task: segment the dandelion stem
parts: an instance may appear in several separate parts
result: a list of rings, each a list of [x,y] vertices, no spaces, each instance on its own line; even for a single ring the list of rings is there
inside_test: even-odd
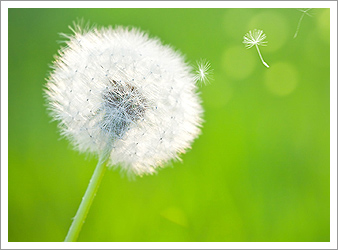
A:
[[[80,205],[75,216],[65,239],[65,242],[71,242],[76,241],[79,234],[84,223],[89,210],[97,191],[106,169],[105,163],[106,163],[107,158],[108,157],[104,156],[99,159],[99,160],[97,165],[92,176],[86,191],[83,197]]]
[[[268,68],[269,68],[269,65],[264,61],[262,57],[259,49],[257,44],[255,44],[257,50],[261,60],[264,65]]]
[[[295,38],[297,37],[301,22],[305,14],[305,11],[301,16],[298,23],[296,31],[294,35],[294,39]]]

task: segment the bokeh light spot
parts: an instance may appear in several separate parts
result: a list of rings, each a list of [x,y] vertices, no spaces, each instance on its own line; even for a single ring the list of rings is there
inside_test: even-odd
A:
[[[170,221],[181,226],[186,227],[188,226],[188,222],[186,216],[182,210],[180,208],[176,207],[169,207],[161,212],[161,216]]]
[[[289,31],[287,22],[285,17],[275,11],[269,11],[264,11],[257,15],[253,17],[249,23],[247,30],[259,29],[263,31],[267,36],[266,41],[268,41],[265,51],[272,52],[270,51],[275,51],[281,48],[286,42],[288,37],[292,37]]]
[[[236,9],[227,9],[225,12],[224,19],[223,24],[224,22],[224,31],[228,37],[232,37],[231,38],[236,40],[241,41],[244,34],[247,32],[246,27],[247,24],[254,14],[256,12],[252,9],[245,9],[240,8]]]
[[[317,22],[317,26],[318,32],[320,35],[319,37],[323,40],[329,43],[330,41],[330,9],[322,9],[324,10],[319,13],[318,14],[318,18],[316,18]]]
[[[296,69],[291,65],[288,63],[283,62],[279,62],[274,64],[266,71],[265,76],[265,82],[266,86],[268,89],[270,91],[274,94],[281,96],[285,96],[293,92],[295,89],[298,83],[298,73]]]
[[[224,53],[222,59],[222,66],[226,74],[232,78],[238,80],[242,80],[248,77],[254,70],[256,64],[259,60],[259,58],[256,51],[245,49],[244,45],[242,46],[234,46],[227,49]]]

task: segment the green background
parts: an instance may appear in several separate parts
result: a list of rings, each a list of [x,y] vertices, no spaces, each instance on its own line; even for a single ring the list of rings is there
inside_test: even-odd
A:
[[[184,53],[188,61],[193,63],[201,57],[209,60],[214,71],[213,80],[210,84],[199,86],[205,110],[203,133],[194,143],[192,149],[182,157],[183,163],[176,162],[152,176],[145,176],[132,181],[120,176],[119,171],[107,171],[79,237],[78,241],[221,241],[330,241],[329,156],[330,129],[329,29],[329,9],[311,9],[311,17],[305,15],[300,26],[298,36],[293,38],[302,12],[296,9],[9,9],[9,101],[8,125],[9,131],[8,204],[8,241],[63,241],[96,164],[96,159],[73,151],[66,139],[60,139],[56,123],[51,123],[43,100],[43,89],[53,57],[62,44],[59,33],[70,33],[68,26],[79,18],[100,25],[129,25],[139,27]],[[254,28],[263,30],[267,37],[268,45],[260,48],[264,60],[270,65],[269,70],[262,64],[255,48],[244,49],[243,35]]]

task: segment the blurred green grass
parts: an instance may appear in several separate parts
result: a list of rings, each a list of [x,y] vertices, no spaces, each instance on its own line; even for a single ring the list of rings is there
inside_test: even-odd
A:
[[[146,176],[131,182],[121,177],[117,171],[107,171],[78,241],[220,241],[315,241],[322,242],[330,240],[330,213],[329,186],[330,148],[329,9],[312,9],[312,17],[304,16],[297,38],[293,39],[301,12],[295,9],[9,9],[9,101],[8,226],[8,241],[63,241],[96,164],[96,159],[75,153],[64,139],[60,140],[55,123],[51,123],[44,104],[43,88],[53,57],[61,45],[59,33],[70,33],[68,26],[79,17],[99,25],[129,25],[138,27],[172,45],[186,55],[187,60],[193,62],[201,58],[209,60],[214,70],[214,80],[210,85],[200,87],[205,112],[203,133],[188,153],[182,156],[183,163],[175,162],[154,176]],[[270,69],[263,67],[255,48],[245,50],[242,40],[245,33],[255,28],[264,30],[269,45],[260,50]]]

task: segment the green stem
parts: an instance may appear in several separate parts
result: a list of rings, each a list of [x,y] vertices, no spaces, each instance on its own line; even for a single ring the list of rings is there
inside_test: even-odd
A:
[[[88,186],[86,191],[83,197],[80,205],[76,214],[70,227],[67,235],[65,239],[65,242],[71,242],[76,241],[77,238],[85,221],[87,215],[95,196],[106,169],[105,163],[107,159],[107,157],[101,157],[98,162]]]

